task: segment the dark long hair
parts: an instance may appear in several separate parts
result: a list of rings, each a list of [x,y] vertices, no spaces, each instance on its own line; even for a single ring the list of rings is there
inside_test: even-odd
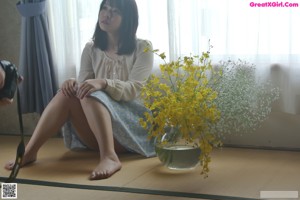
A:
[[[137,5],[135,0],[103,0],[100,6],[99,13],[102,9],[106,1],[110,6],[118,8],[121,12],[122,19],[120,27],[119,38],[118,53],[119,55],[130,54],[135,50],[136,46],[136,33],[138,25],[138,12]],[[108,38],[107,33],[100,28],[98,20],[97,21],[95,29],[93,36],[94,45],[102,50],[107,50],[108,46]]]

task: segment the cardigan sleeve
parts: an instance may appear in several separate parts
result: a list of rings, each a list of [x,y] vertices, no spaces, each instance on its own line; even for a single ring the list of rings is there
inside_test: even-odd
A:
[[[112,98],[118,101],[129,101],[134,99],[138,97],[142,88],[146,82],[150,75],[152,70],[153,64],[153,60],[152,45],[150,41],[142,40],[138,40],[137,48],[132,58],[133,60],[133,65],[131,71],[129,72],[129,76],[127,81],[122,81],[117,79],[111,80],[113,79],[106,79],[107,83],[107,86],[105,90]],[[144,52],[145,47],[150,51]]]
[[[95,78],[95,74],[92,65],[92,48],[93,44],[92,42],[88,42],[85,46],[81,55],[81,59],[80,68],[78,79],[79,82],[82,82],[88,79],[93,79]]]

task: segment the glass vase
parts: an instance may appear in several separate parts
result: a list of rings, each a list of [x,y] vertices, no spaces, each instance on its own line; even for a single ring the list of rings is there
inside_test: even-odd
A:
[[[199,158],[201,153],[200,149],[195,141],[187,141],[183,139],[179,129],[175,127],[173,127],[166,129],[166,133],[161,136],[156,138],[155,148],[157,156],[163,165],[170,169],[181,170],[190,170],[196,168],[199,164]]]

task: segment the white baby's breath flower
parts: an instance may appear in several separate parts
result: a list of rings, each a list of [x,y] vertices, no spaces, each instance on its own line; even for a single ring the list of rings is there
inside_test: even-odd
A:
[[[220,63],[220,68],[223,72],[223,73],[219,80],[212,85],[219,93],[216,102],[221,113],[221,117],[218,123],[211,128],[217,133],[222,134],[220,135],[239,133],[239,134],[252,132],[257,129],[270,114],[272,103],[279,98],[279,89],[273,86],[271,82],[258,80],[255,74],[255,66],[242,60],[234,61],[228,60]]]

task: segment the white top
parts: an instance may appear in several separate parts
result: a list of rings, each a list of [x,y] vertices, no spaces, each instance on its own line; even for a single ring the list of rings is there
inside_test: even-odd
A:
[[[142,87],[146,82],[150,75],[153,65],[153,60],[152,45],[150,41],[138,39],[137,42],[137,46],[134,52],[130,55],[120,55],[113,59],[107,56],[106,53],[98,48],[95,48],[93,41],[88,42],[85,47],[82,53],[81,60],[81,65],[79,74],[78,81],[81,82],[88,79],[106,79],[108,85],[104,91],[114,99],[118,101],[127,101],[132,100],[138,97],[140,93]],[[148,52],[143,52],[146,47],[150,48]]]

